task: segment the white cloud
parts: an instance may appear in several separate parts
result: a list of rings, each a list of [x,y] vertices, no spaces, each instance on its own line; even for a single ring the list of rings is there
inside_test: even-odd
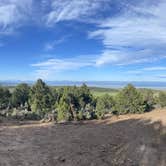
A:
[[[27,18],[29,13],[31,13],[30,8],[31,10],[32,0],[0,0],[0,34],[8,34],[12,33],[15,28],[20,26]]]
[[[66,41],[68,37],[69,39],[70,35],[66,35],[68,36],[64,36],[61,38],[56,40],[50,41],[52,42],[47,42],[44,46],[44,50],[47,51],[53,50],[56,46]]]
[[[87,67],[94,66],[95,62],[95,60],[87,57],[82,56],[78,57],[65,59],[54,59],[56,58],[49,59],[45,61],[40,62],[30,65],[35,68],[36,73],[35,73],[37,78],[42,78],[47,79],[45,78],[50,78],[50,75],[56,74],[57,72],[73,70],[79,69],[83,67]]]
[[[166,67],[159,66],[155,66],[153,67],[147,67],[142,70],[146,71],[166,71]]]
[[[105,50],[101,56],[96,60],[96,65],[98,66],[108,63],[115,63],[119,62],[120,58],[121,60],[125,58],[125,56],[121,55],[117,56],[119,53],[119,51],[117,51]]]
[[[89,16],[94,16],[99,10],[103,10],[104,6],[109,5],[104,2],[111,2],[108,0],[69,0],[52,0],[51,6],[52,10],[48,13],[46,17],[46,21],[48,25],[52,25],[60,21],[69,20],[83,20],[87,22],[89,18]]]
[[[154,66],[152,67],[148,67],[140,68],[136,70],[129,70],[125,73],[134,74],[134,75],[137,74],[148,74],[150,72],[157,73],[161,72],[159,73],[164,72],[166,71],[166,67],[164,66]],[[158,74],[157,77],[159,77]],[[162,75],[161,75],[159,76],[164,76]]]
[[[137,64],[138,63],[152,62],[159,59],[161,57],[151,57],[151,59],[149,59],[147,55],[149,55],[151,51],[152,50],[141,50],[133,51],[126,49],[121,49],[115,50],[109,49],[105,49],[101,55],[96,59],[96,65],[98,66],[106,64],[121,65]]]
[[[105,48],[96,63],[101,65],[107,63],[120,64],[127,64],[140,63],[152,61],[159,60],[166,57],[166,46],[165,48],[166,42],[166,17],[165,13],[166,9],[166,4],[163,0],[156,5],[136,7],[130,6],[126,12],[117,17],[110,18],[103,21],[98,25],[98,30],[89,33],[89,37],[101,40]]]

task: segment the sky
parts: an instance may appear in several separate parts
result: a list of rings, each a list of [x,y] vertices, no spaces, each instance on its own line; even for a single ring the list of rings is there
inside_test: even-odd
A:
[[[60,80],[81,81],[166,81],[166,1],[164,0],[87,0],[0,0],[0,80],[35,80],[39,78],[52,81]]]

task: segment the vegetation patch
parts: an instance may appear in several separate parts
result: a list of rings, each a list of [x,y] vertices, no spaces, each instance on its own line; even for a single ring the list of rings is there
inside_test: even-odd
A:
[[[105,117],[105,114],[115,114],[142,113],[150,111],[156,107],[166,107],[166,93],[163,91],[155,91],[148,89],[136,89],[131,83],[122,89],[112,89],[89,87],[85,84],[79,87],[74,86],[54,87],[50,87],[40,79],[32,86],[25,83],[17,85],[16,87],[12,87],[12,92],[10,87],[0,87],[0,115],[4,117],[21,120],[35,120],[46,119],[46,121],[55,120],[60,122],[65,121],[71,121],[96,119],[101,119]],[[94,95],[95,91],[98,91],[98,93],[103,93],[100,95]],[[114,95],[110,94],[114,92]]]

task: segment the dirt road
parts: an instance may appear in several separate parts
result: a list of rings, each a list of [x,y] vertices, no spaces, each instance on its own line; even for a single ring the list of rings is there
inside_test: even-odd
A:
[[[0,166],[166,166],[166,131],[165,127],[166,123],[166,110],[158,110],[160,111],[155,111],[141,115],[131,115],[109,118],[102,121],[91,121],[82,123],[70,124],[33,124],[17,126],[0,124]]]

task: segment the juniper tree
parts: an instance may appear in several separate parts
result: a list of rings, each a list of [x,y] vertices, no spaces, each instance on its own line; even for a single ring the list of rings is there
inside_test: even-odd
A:
[[[123,89],[119,92],[116,98],[116,108],[115,106],[116,111],[120,114],[135,113],[142,113],[146,110],[145,107],[144,101],[142,96],[140,92],[138,92],[136,88],[132,85],[130,84],[128,85]]]
[[[12,106],[17,107],[21,106],[21,105],[25,106],[25,103],[28,103],[29,96],[30,92],[30,88],[27,84],[23,83],[18,85],[17,85],[12,94]]]
[[[41,114],[42,115],[43,115],[48,112],[52,110],[53,104],[53,96],[51,91],[49,87],[40,79],[39,80],[38,79],[36,83],[32,88],[30,94],[30,101],[31,109],[35,112],[37,112]]]

